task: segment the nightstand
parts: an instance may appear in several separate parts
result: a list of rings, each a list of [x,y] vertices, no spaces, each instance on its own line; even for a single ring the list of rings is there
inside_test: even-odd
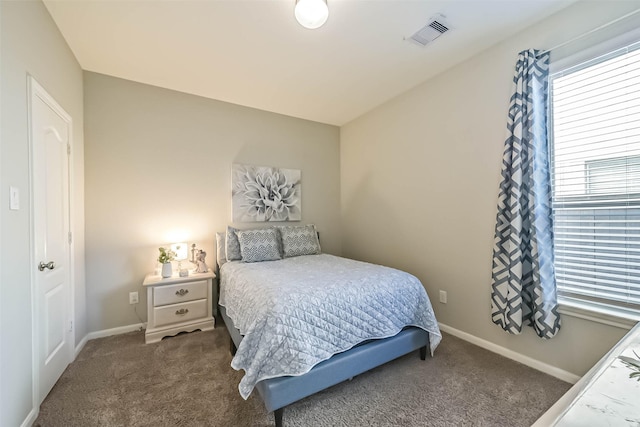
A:
[[[212,271],[205,273],[192,273],[186,277],[178,277],[177,274],[169,278],[163,278],[158,275],[147,275],[144,280],[143,285],[147,290],[147,310],[148,316],[145,340],[146,344],[157,342],[166,336],[173,336],[180,332],[189,332],[199,329],[203,331],[214,329],[215,321],[213,315],[213,280],[216,276]]]

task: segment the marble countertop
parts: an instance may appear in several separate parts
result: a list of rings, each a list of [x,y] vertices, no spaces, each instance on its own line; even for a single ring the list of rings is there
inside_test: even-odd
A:
[[[540,419],[533,426],[551,425],[557,427],[600,426],[640,426],[640,323],[638,323],[571,389]]]

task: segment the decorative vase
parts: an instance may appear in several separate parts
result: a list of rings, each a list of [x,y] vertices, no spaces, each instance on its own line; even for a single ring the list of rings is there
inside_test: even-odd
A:
[[[172,276],[172,266],[171,262],[167,262],[162,264],[162,270],[161,274],[163,278],[167,278]]]

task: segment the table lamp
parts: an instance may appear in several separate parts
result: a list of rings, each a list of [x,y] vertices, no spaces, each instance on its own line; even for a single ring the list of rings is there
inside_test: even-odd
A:
[[[188,275],[188,270],[185,269],[183,274],[183,270],[181,266],[181,261],[186,260],[188,256],[188,247],[187,243],[176,243],[171,245],[171,249],[175,254],[175,258],[178,262],[178,266],[179,276],[183,277]]]

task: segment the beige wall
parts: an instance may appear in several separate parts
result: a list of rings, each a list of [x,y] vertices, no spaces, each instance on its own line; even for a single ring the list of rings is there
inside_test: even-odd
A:
[[[492,249],[501,161],[506,131],[506,117],[514,67],[518,51],[522,49],[551,47],[637,8],[638,2],[580,2],[415,88],[341,128],[341,201],[343,236],[343,252],[345,256],[387,264],[407,270],[421,279],[431,297],[439,321],[454,328],[575,374],[581,375],[624,334],[624,330],[563,315],[563,329],[553,340],[545,341],[537,338],[529,327],[521,336],[511,336],[490,322],[490,286]],[[613,35],[640,26],[640,15],[552,55],[557,58]],[[438,303],[438,290],[448,291],[448,304]]]
[[[0,282],[1,343],[0,386],[0,426],[18,426],[34,411],[32,399],[32,324],[31,319],[32,299],[30,277],[33,267],[30,263],[30,232],[29,147],[27,113],[27,74],[32,75],[58,102],[73,117],[74,163],[74,186],[71,196],[75,198],[74,220],[75,252],[75,334],[77,342],[86,335],[85,318],[83,233],[84,227],[83,188],[83,116],[82,71],[42,3],[33,1],[4,2],[0,3],[1,17],[1,131],[1,152],[0,225],[1,229]],[[20,190],[20,211],[10,211],[8,205],[10,185]]]
[[[302,173],[302,223],[315,223],[320,231],[323,251],[336,254],[341,253],[340,214],[340,197],[339,128],[194,96],[85,71],[86,193],[86,232],[87,296],[89,330],[93,331],[134,324],[146,319],[146,297],[141,287],[145,274],[155,270],[158,246],[178,241],[198,244],[206,250],[208,264],[215,263],[214,239],[216,231],[223,231],[231,221],[231,166],[233,162],[300,169]],[[136,315],[128,301],[129,291],[141,291]]]

